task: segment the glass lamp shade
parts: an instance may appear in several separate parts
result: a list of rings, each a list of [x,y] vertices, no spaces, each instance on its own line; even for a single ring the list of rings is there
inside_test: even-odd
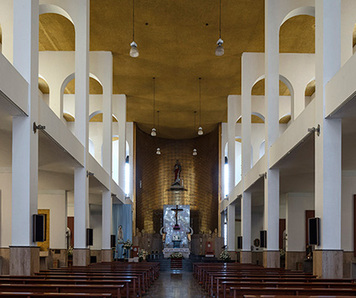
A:
[[[197,154],[197,149],[193,149],[193,156],[196,156]]]
[[[153,128],[152,127],[151,136],[155,137],[156,135],[156,130],[157,129]]]
[[[130,45],[131,47],[130,52],[130,56],[134,58],[139,56],[139,52],[137,48],[137,44],[133,41]]]
[[[215,55],[217,56],[221,56],[224,55],[224,49],[222,45],[223,43],[223,41],[220,37],[219,40],[217,42],[217,46],[215,51]]]
[[[198,135],[203,135],[203,131],[202,127],[199,127],[198,130]]]
[[[160,148],[157,148],[156,153],[157,155],[161,155],[161,153]]]

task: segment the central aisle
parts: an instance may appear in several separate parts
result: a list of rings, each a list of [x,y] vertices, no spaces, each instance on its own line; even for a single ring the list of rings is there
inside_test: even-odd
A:
[[[192,272],[182,271],[177,271],[177,273],[167,272],[163,272],[161,271],[158,279],[154,283],[149,290],[145,297],[162,297],[168,298],[179,297],[208,297],[208,294],[198,284],[194,278]]]

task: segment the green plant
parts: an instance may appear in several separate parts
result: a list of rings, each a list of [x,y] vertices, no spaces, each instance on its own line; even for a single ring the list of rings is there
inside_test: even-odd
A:
[[[179,259],[183,258],[183,254],[180,252],[175,252],[171,254],[170,257],[172,259]]]
[[[228,261],[231,260],[231,256],[229,254],[227,250],[224,250],[220,253],[219,258],[220,259],[224,261]]]

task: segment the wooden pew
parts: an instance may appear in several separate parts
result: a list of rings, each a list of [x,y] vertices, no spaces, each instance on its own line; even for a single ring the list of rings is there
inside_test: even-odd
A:
[[[319,295],[334,296],[338,295],[347,296],[356,296],[356,289],[346,289],[340,288],[342,289],[326,288],[275,288],[263,287],[259,288],[247,287],[231,287],[230,290],[232,293],[232,297],[236,298],[239,297],[244,297],[244,295],[292,295],[297,296],[301,295],[308,296],[315,296]]]
[[[72,279],[68,278],[64,279],[47,279],[26,277],[22,278],[14,278],[10,277],[8,278],[0,277],[0,284],[31,284],[35,285],[42,284],[48,284],[71,285],[123,285],[121,296],[130,297],[130,283],[132,283],[132,279],[110,280],[96,280],[76,279]],[[132,291],[132,296],[136,297],[137,295],[136,289],[133,286]]]
[[[27,292],[19,292],[16,291],[12,292],[0,292],[0,297],[59,297],[66,298],[87,297],[91,297],[95,298],[106,297],[111,297],[113,296],[109,293],[94,293],[96,294],[88,293],[61,293],[45,292],[41,293]]]
[[[121,289],[125,285],[72,285],[64,284],[66,285],[58,284],[0,284],[0,292],[26,292],[24,291],[32,292],[45,293],[43,292],[66,293],[108,293],[112,295],[112,297],[116,297],[121,298]]]

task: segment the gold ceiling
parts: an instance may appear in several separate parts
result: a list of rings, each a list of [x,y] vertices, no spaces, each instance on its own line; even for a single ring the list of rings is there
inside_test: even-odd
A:
[[[113,52],[113,93],[127,95],[127,120],[137,122],[140,128],[147,132],[151,131],[153,120],[153,94],[152,77],[156,77],[156,108],[160,113],[158,136],[173,138],[189,138],[197,136],[194,126],[194,110],[199,111],[198,77],[202,77],[202,107],[201,122],[205,133],[210,132],[219,123],[227,120],[227,104],[226,99],[229,94],[241,94],[241,53],[246,52],[264,52],[264,0],[222,1],[222,37],[224,41],[225,55],[217,58],[214,53],[218,37],[218,0],[197,0],[165,1],[159,0],[135,1],[135,38],[140,54],[139,58],[130,58],[129,53],[132,37],[132,0],[91,0],[90,27],[90,50],[95,51],[105,50]],[[299,16],[291,19],[282,26],[280,32],[280,52],[310,53],[314,52],[314,17]],[[74,50],[75,27],[63,17],[52,14],[40,15],[40,50]],[[263,94],[262,82],[260,88],[254,88],[255,94]],[[93,87],[90,93],[102,93]],[[73,92],[73,86],[67,86],[68,92]],[[283,89],[280,93],[287,94],[289,90]]]

